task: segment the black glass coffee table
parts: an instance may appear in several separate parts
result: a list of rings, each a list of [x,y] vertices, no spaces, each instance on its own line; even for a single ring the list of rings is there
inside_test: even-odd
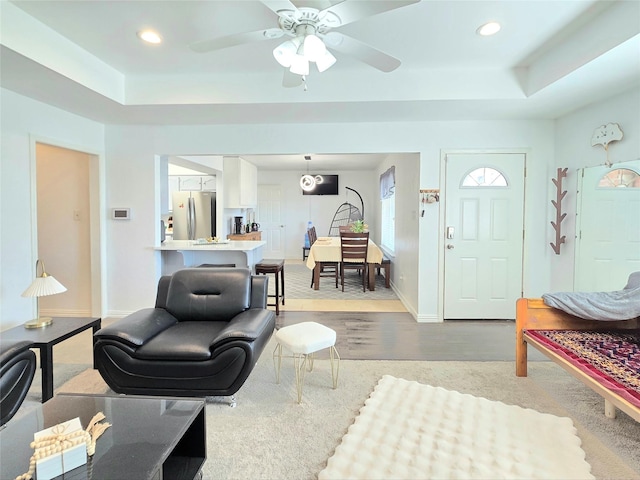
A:
[[[64,479],[131,479],[178,480],[199,478],[206,456],[205,402],[199,399],[128,396],[73,395],[59,394],[52,399],[20,417],[14,417],[0,432],[0,479],[14,478],[27,471],[33,450],[29,447],[34,433],[78,416],[84,429],[96,412],[103,412],[106,417],[105,421],[112,424],[97,441],[95,455],[84,465],[64,474]]]
[[[93,334],[101,328],[101,319],[89,317],[55,317],[52,324],[42,328],[34,329],[27,329],[21,325],[2,332],[2,339],[23,340],[28,340],[33,342],[33,348],[38,348],[40,351],[40,363],[42,371],[42,403],[53,397],[54,384],[53,383],[53,346],[92,327]]]

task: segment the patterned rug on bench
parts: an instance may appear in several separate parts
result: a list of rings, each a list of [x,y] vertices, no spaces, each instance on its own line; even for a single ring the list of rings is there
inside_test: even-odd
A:
[[[590,376],[634,405],[640,407],[640,333],[618,332],[600,332],[569,330],[527,330],[528,334]]]
[[[564,418],[461,393],[385,375],[378,383],[319,476],[319,480],[338,479],[421,479],[443,478],[486,479],[581,479],[594,478],[571,419]]]

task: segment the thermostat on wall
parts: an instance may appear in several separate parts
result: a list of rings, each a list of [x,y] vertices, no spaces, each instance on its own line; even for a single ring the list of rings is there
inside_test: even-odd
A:
[[[123,220],[129,220],[130,218],[130,208],[113,208],[112,211],[112,219]]]

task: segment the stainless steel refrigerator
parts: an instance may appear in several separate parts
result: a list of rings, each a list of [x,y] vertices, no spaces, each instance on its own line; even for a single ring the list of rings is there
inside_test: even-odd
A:
[[[216,192],[181,191],[172,193],[173,237],[174,240],[195,240],[199,238],[216,237]]]

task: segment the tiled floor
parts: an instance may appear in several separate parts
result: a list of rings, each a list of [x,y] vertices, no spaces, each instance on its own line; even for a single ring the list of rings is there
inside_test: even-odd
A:
[[[359,304],[344,304],[352,311],[369,301],[396,300],[396,305],[401,305],[398,297],[392,288],[385,288],[384,275],[376,275],[376,285],[375,290],[362,291],[362,277],[354,270],[347,270],[345,274],[345,287],[343,292],[341,287],[336,288],[333,278],[321,278],[318,290],[312,289],[311,284],[312,271],[302,261],[286,259],[284,271],[286,300],[328,300],[345,301],[358,300]],[[269,290],[271,295],[275,293],[274,275],[269,275]],[[298,307],[298,301],[290,305]],[[372,311],[367,307],[364,311]],[[393,311],[398,310],[395,306]]]
[[[408,312],[392,290],[383,288],[384,281],[383,277],[378,277],[376,291],[363,293],[360,288],[347,287],[346,291],[342,292],[340,288],[336,289],[330,285],[330,280],[322,279],[319,290],[313,290],[310,286],[311,271],[306,268],[302,261],[287,259],[285,267],[285,288],[291,293],[292,288],[296,288],[296,295],[286,295],[285,300],[285,305],[280,307],[281,311],[355,312]],[[384,294],[387,298],[380,298]],[[270,289],[272,282],[270,277]],[[308,293],[308,297],[303,296]]]

